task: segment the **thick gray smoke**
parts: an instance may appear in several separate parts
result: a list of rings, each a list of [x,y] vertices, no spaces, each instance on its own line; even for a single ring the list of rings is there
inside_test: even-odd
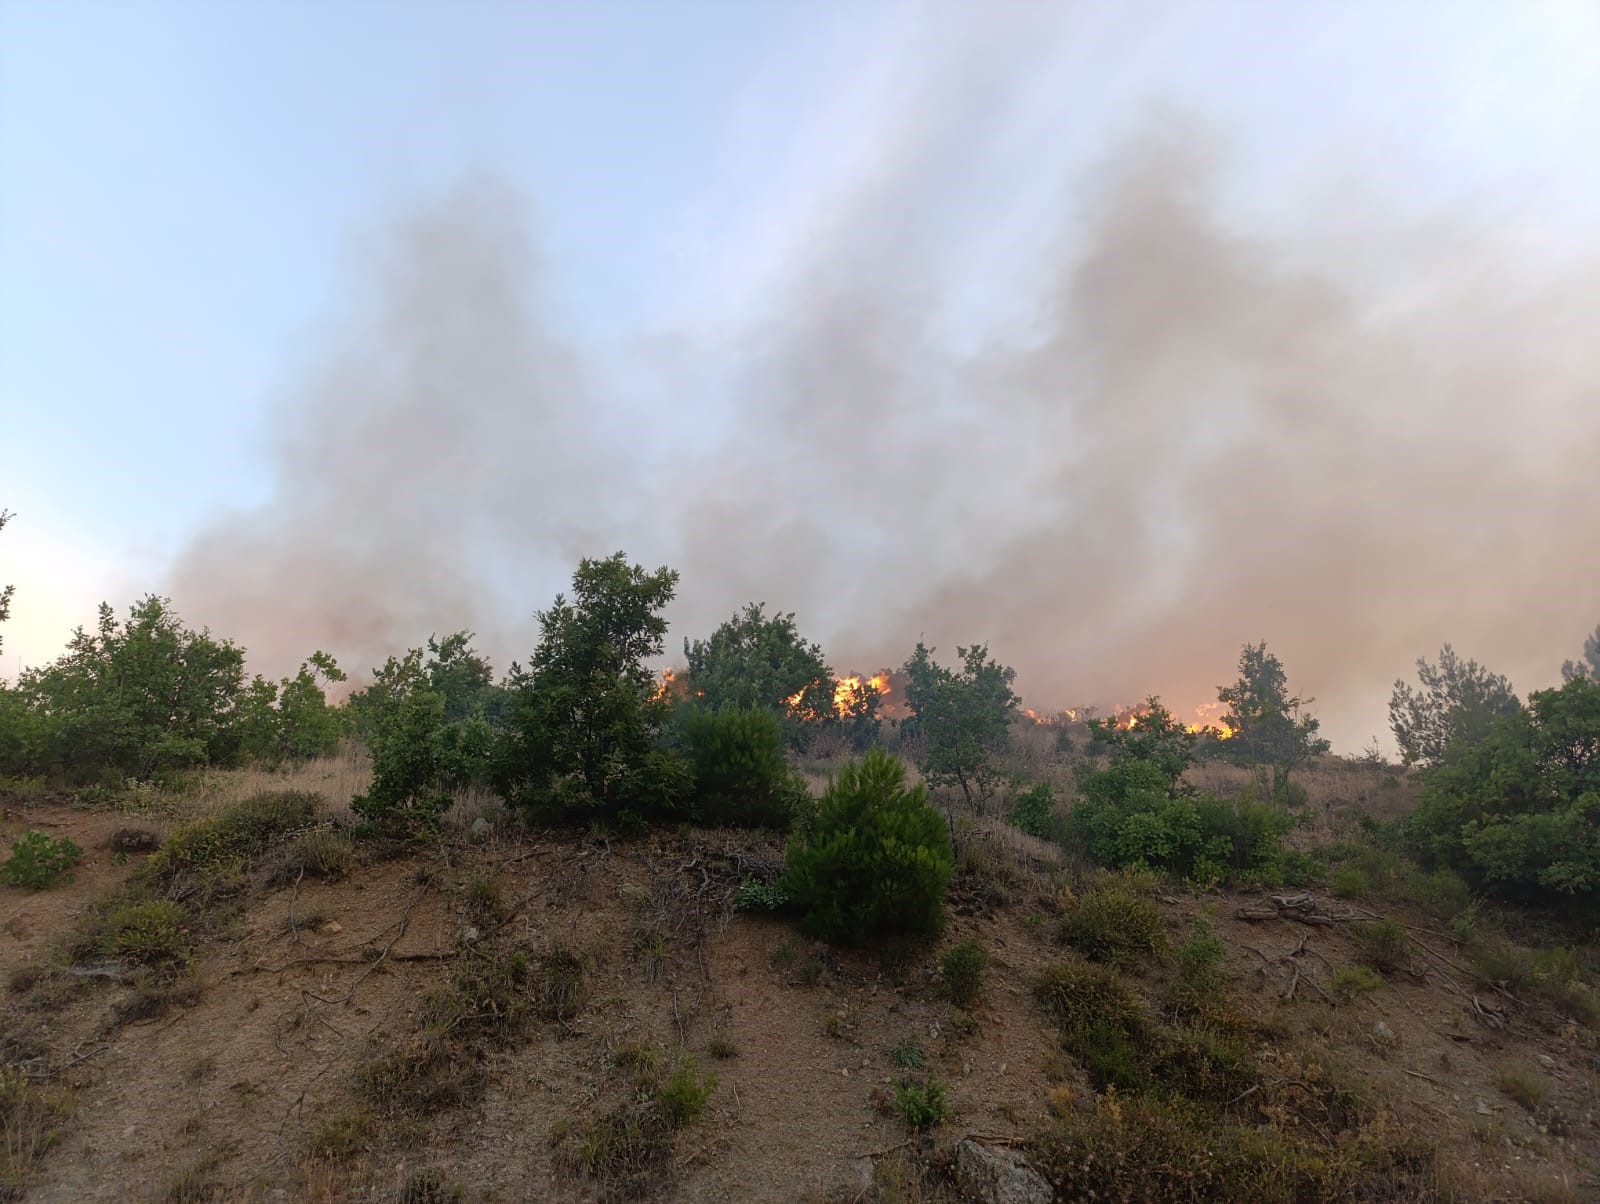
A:
[[[264,669],[288,666],[319,645],[360,669],[432,632],[472,626],[501,665],[532,647],[531,613],[562,587],[577,556],[617,550],[683,571],[673,639],[702,634],[748,599],[794,610],[842,671],[899,664],[920,635],[942,648],[986,639],[1036,707],[1133,701],[1152,691],[1186,714],[1231,677],[1240,644],[1265,637],[1346,750],[1382,729],[1389,683],[1446,639],[1527,689],[1550,683],[1600,615],[1600,348],[1588,318],[1600,310],[1600,261],[1523,274],[1493,233],[1436,223],[1426,232],[1368,209],[1253,236],[1221,201],[1228,164],[1190,124],[1175,120],[1131,141],[1065,195],[1053,237],[1038,249],[1017,329],[975,337],[950,311],[964,289],[1003,294],[1009,286],[955,255],[938,271],[918,266],[950,230],[905,219],[948,146],[932,139],[831,215],[745,328],[674,350],[672,408],[647,404],[620,382],[649,375],[646,351],[619,365],[585,357],[553,336],[524,204],[493,185],[475,184],[397,223],[368,253],[359,294],[306,379],[281,397],[272,432],[277,492],[267,507],[217,522],[183,556],[173,592],[188,616],[241,639]]]

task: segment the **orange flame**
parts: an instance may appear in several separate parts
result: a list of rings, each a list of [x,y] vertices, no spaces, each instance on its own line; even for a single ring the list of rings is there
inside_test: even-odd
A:
[[[834,694],[834,707],[839,717],[846,717],[855,712],[863,701],[868,688],[874,689],[880,699],[892,693],[888,674],[886,670],[866,678],[855,674],[842,677],[837,681]]]

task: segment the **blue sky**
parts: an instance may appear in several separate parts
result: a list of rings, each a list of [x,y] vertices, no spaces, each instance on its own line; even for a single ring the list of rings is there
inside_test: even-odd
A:
[[[263,437],[360,300],[362,264],[391,222],[478,177],[516,189],[534,237],[541,327],[582,359],[595,422],[651,433],[661,466],[696,445],[698,428],[741,422],[746,338],[764,323],[781,322],[796,282],[866,277],[881,294],[927,301],[925,337],[955,356],[1039,338],[1039,297],[1092,214],[1083,199],[1123,140],[1169,111],[1221,148],[1220,202],[1233,220],[1285,247],[1342,245],[1349,273],[1401,305],[1469,270],[1451,230],[1487,231],[1530,280],[1593,254],[1600,220],[1600,7],[1584,3],[998,3],[741,2],[548,4],[499,2],[3,3],[0,18],[0,504],[19,514],[0,541],[0,578],[19,585],[4,667],[49,657],[98,599],[167,588],[168,565],[221,512],[272,506],[282,480]],[[1354,217],[1372,204],[1429,272],[1421,275]]]

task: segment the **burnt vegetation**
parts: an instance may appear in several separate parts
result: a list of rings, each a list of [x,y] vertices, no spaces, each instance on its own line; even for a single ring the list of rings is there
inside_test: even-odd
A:
[[[1560,685],[1519,698],[1506,681],[1450,649],[1396,687],[1390,716],[1406,764],[1336,759],[1283,664],[1263,643],[1247,644],[1203,722],[1188,722],[1157,699],[1103,718],[1023,713],[1011,669],[975,642],[946,666],[920,641],[898,670],[840,675],[788,614],[754,603],[685,648],[687,668],[658,674],[678,575],[615,556],[581,562],[570,589],[541,613],[539,644],[499,679],[462,631],[393,657],[339,701],[327,692],[345,673],[320,652],[282,681],[244,677],[244,650],[185,624],[154,596],[75,635],[62,659],[0,689],[0,772],[8,808],[141,814],[152,827],[119,827],[94,853],[25,823],[13,836],[0,881],[30,896],[71,889],[87,855],[117,869],[46,960],[12,973],[10,1017],[99,1000],[99,1029],[75,1049],[0,1048],[0,1195],[22,1192],[74,1122],[69,1070],[125,1029],[197,1007],[225,981],[317,968],[273,1024],[280,1051],[328,1033],[378,974],[422,974],[407,1020],[371,1023],[340,1098],[302,1126],[303,1177],[360,1177],[494,1107],[510,1075],[572,1062],[585,1076],[545,1134],[553,1184],[608,1200],[660,1196],[714,1152],[751,1103],[718,1083],[765,1053],[717,1021],[707,952],[733,923],[779,931],[757,966],[784,990],[836,1000],[878,981],[939,1020],[871,1053],[848,1001],[817,1025],[831,1044],[880,1061],[862,1101],[905,1136],[871,1158],[930,1195],[957,1191],[949,1148],[966,1105],[964,1052],[1018,998],[1049,1035],[1045,1098],[1006,1137],[1066,1199],[1474,1200],[1499,1171],[1466,1179],[1409,1112],[1350,1073],[1326,1035],[1400,989],[1430,989],[1468,1034],[1559,1033],[1565,1068],[1503,1066],[1494,1080],[1568,1174],[1582,1131],[1553,1099],[1561,1083],[1595,1070],[1594,922],[1600,915],[1600,690],[1589,645]],[[390,926],[349,941],[305,896],[359,884],[398,861],[409,875]],[[561,909],[595,897],[595,868],[625,861],[640,871],[613,891],[632,918],[606,941],[561,930]],[[648,1035],[601,1028],[622,984],[657,993],[661,1023]],[[243,938],[251,907],[280,909],[276,951],[224,970],[220,949]],[[292,787],[296,772],[342,757],[364,771],[343,793]],[[439,1171],[412,1168],[406,1198],[455,1198]],[[169,1195],[212,1199],[215,1168],[198,1162]],[[1404,1051],[1387,1024],[1361,1022],[1362,1035],[1384,1060]],[[280,784],[223,799],[223,783],[254,775]],[[538,862],[538,889],[524,894],[515,866]],[[429,944],[408,943],[429,914]]]

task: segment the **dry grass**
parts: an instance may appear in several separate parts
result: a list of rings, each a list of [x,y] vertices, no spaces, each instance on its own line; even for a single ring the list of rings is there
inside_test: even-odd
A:
[[[321,794],[335,817],[348,817],[348,800],[370,789],[372,773],[370,757],[365,748],[355,743],[346,743],[337,753],[278,770],[236,769],[208,773],[191,804],[196,814],[209,814],[237,804],[261,792],[300,791]]]

